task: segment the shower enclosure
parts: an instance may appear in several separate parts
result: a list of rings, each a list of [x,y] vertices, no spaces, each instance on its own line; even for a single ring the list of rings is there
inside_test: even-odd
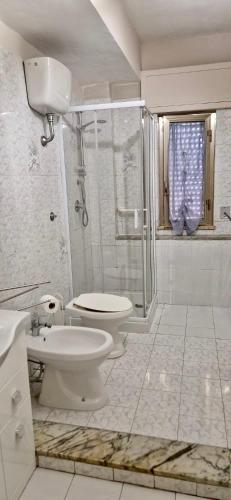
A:
[[[66,174],[72,268],[73,296],[89,291],[112,293],[127,296],[132,301],[134,308],[134,317],[149,318],[156,296],[155,265],[155,228],[154,205],[154,149],[153,118],[142,101],[121,102],[114,103],[94,104],[72,107],[63,120],[64,155]],[[88,214],[88,224],[83,224],[83,211]]]

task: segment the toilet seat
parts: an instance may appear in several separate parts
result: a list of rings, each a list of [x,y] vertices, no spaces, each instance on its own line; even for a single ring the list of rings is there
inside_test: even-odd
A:
[[[82,294],[78,297],[73,300],[73,305],[85,310],[98,312],[105,313],[117,313],[129,310],[131,309],[132,305],[128,298],[110,294],[96,293],[88,293],[86,294]]]

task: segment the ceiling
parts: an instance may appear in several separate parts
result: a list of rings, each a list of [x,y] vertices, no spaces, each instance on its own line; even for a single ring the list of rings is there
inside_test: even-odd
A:
[[[177,38],[199,35],[203,35],[215,33],[226,33],[231,32],[231,0],[122,0],[128,15],[141,41],[143,42],[149,39]]]
[[[43,53],[58,59],[69,67],[75,79],[82,83],[106,81],[126,81],[138,80],[136,76],[112,36],[89,0],[0,0],[0,19],[17,32],[21,34],[23,38]]]

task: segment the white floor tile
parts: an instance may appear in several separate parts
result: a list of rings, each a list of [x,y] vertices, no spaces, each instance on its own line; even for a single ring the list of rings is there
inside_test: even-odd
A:
[[[128,408],[120,406],[106,405],[105,407],[92,413],[88,423],[89,427],[93,427],[102,429],[113,430],[121,432],[129,432],[132,424],[135,411],[136,410],[132,408]]]
[[[147,370],[146,367],[135,367],[137,368],[132,370],[126,369],[119,369],[113,368],[108,378],[107,383],[108,384],[117,384],[118,386],[123,385],[131,385],[138,388],[142,386],[145,376]]]
[[[69,487],[74,476],[72,474],[45,469],[37,468],[23,493],[19,500],[64,500],[67,493]]]
[[[184,363],[183,370],[183,375],[186,376],[194,376],[198,377],[203,378],[219,379],[220,373],[219,375],[218,361],[215,365],[212,361],[212,363],[200,362],[186,362],[188,363]],[[231,377],[226,377],[229,378]]]
[[[212,419],[192,417],[193,416],[180,415],[179,420],[179,424],[178,439],[184,441],[193,443],[197,443],[216,446],[226,447],[227,443],[224,419],[217,421]]]
[[[107,384],[106,387],[108,395],[110,405],[122,406],[129,407],[133,408],[134,406],[136,409],[140,395],[141,389],[127,384],[121,385],[119,385],[115,383],[116,384]]]
[[[179,414],[180,400],[180,394],[178,393],[163,391],[150,390],[142,389],[141,393],[138,406],[137,411],[150,411],[150,416],[159,412],[166,412]]]
[[[221,350],[225,350],[227,353],[227,351],[231,352],[231,340],[229,340],[217,339],[216,342],[218,351]]]
[[[171,414],[167,411],[159,412],[155,414],[152,414],[149,412],[141,410],[136,412],[132,427],[132,432],[138,434],[164,438],[169,439],[177,439],[178,419],[178,414]]]
[[[158,490],[154,490],[142,487],[124,484],[121,497],[121,500],[171,500],[175,500],[175,494],[171,492],[169,492]]]
[[[205,379],[198,377],[182,376],[181,392],[182,394],[197,395],[203,395],[207,397],[212,397],[221,399],[221,392],[220,381],[215,379],[211,379],[205,378]]]
[[[119,500],[122,488],[122,484],[120,483],[98,479],[81,476],[75,476],[72,483],[65,500],[90,500],[94,498],[94,500]]]
[[[230,323],[225,326],[216,326],[215,324],[215,338],[220,339],[224,339],[231,340],[231,332]]]
[[[42,420],[46,420],[52,410],[52,408],[40,405],[38,401],[38,398],[33,398],[35,397],[31,398],[32,406],[32,411],[33,419]]]
[[[156,345],[173,346],[176,348],[183,349],[184,347],[184,336],[166,335],[157,334],[155,340],[154,345],[154,349]]]
[[[174,374],[160,373],[157,372],[149,369],[146,374],[143,388],[148,389],[154,389],[157,391],[161,391],[180,392],[181,384],[181,375]]]
[[[187,326],[186,329],[186,336],[197,337],[215,338],[215,332],[214,328],[196,327],[191,326]]]
[[[91,412],[87,411],[66,410],[62,409],[53,409],[49,414],[47,421],[62,423],[67,424],[84,426],[87,425],[91,414]]]
[[[185,394],[181,394],[180,411],[180,415],[188,415],[200,418],[201,419],[207,418],[209,419],[222,420],[224,415],[223,411],[223,407],[222,400],[220,399],[209,397],[205,397],[202,395]]]
[[[190,349],[204,349],[208,350],[209,349],[214,351],[215,353],[216,351],[216,343],[215,339],[208,338],[185,337],[185,349],[189,348]]]
[[[138,344],[153,344],[155,339],[155,334],[144,334],[128,333],[127,338],[127,344],[133,344],[131,343]]]
[[[212,308],[207,306],[188,306],[187,321],[187,327],[197,327],[214,328],[214,323],[213,319]]]
[[[165,335],[182,336],[184,337],[185,335],[185,326],[180,326],[160,324],[157,331],[157,334]]]
[[[187,306],[175,305],[166,305],[163,310],[160,320],[160,325],[168,325],[181,326],[185,326],[186,322]]]

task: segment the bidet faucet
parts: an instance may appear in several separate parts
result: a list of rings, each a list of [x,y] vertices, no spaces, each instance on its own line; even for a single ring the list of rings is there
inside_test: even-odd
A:
[[[47,323],[48,322],[40,322],[39,316],[37,312],[33,313],[31,322],[32,336],[39,336],[41,328],[46,327],[51,328],[52,325]]]

